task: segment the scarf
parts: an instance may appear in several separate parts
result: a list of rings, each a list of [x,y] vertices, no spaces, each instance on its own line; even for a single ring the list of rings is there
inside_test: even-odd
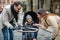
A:
[[[18,19],[18,11],[17,13],[14,9],[13,3],[11,6],[11,11],[14,16],[14,17],[17,23]]]

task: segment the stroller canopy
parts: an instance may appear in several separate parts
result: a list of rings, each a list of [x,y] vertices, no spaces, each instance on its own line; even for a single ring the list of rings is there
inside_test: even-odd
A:
[[[27,11],[24,15],[23,22],[23,26],[26,20],[26,16],[29,15],[30,15],[35,23],[39,23],[39,21],[36,13],[32,11]]]

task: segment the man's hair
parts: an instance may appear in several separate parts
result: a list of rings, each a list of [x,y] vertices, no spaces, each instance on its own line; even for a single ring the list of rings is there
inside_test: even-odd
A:
[[[18,6],[19,5],[23,6],[21,2],[20,1],[16,1],[12,4]]]

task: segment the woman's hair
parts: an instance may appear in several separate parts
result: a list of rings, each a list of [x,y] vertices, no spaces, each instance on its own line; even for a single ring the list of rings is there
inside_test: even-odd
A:
[[[18,6],[19,5],[23,6],[21,2],[20,1],[16,1],[12,4]]]
[[[41,15],[46,14],[46,11],[45,10],[41,8],[42,9],[40,9],[36,12]]]

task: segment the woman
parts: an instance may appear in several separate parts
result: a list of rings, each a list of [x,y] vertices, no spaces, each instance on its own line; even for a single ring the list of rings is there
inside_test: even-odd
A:
[[[34,24],[35,26],[39,26],[39,30],[38,35],[39,39],[37,40],[54,40],[56,37],[58,33],[58,22],[60,18],[58,18],[60,17],[54,14],[48,13],[48,15],[44,9],[39,9],[37,15],[38,17],[40,22],[38,23],[40,24]],[[39,32],[40,32],[40,33],[39,34]]]

